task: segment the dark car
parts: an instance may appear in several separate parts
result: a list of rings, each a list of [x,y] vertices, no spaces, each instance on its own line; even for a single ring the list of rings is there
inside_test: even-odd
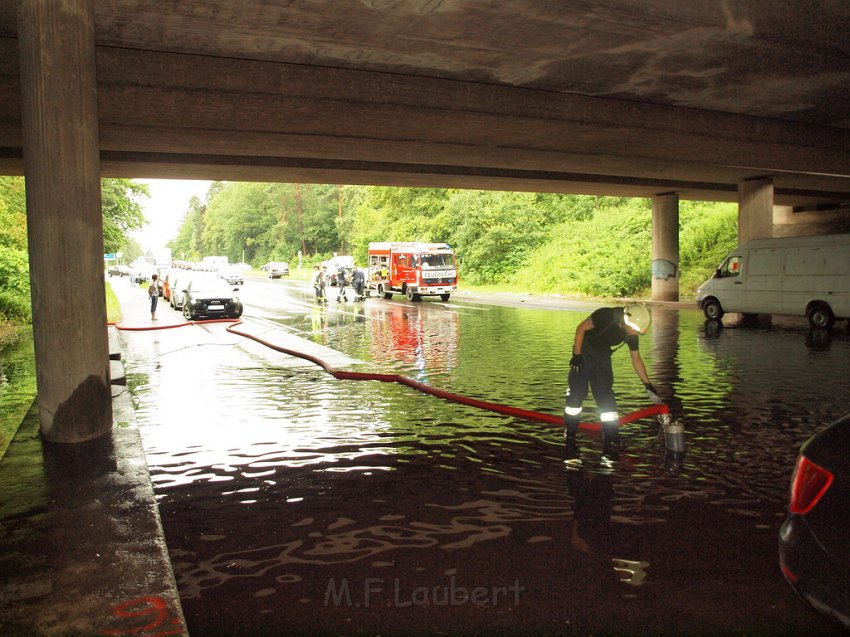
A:
[[[850,527],[850,413],[813,436],[801,447],[792,478],[787,516],[781,528],[779,548],[781,569],[785,578],[795,591],[817,610],[839,621],[845,628],[850,628],[850,543],[847,538]]]
[[[238,318],[242,315],[243,307],[233,287],[218,279],[196,279],[191,281],[187,288],[183,288],[183,315],[188,320],[193,320],[199,318],[217,318],[221,317]]]
[[[108,268],[108,277],[117,276],[122,277],[131,275],[131,271],[128,266],[120,265],[113,265]]]

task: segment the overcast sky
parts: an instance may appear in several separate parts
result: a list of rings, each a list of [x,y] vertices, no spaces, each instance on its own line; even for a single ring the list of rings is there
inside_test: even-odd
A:
[[[211,181],[187,180],[136,179],[135,181],[148,185],[151,197],[142,203],[143,213],[148,222],[141,230],[132,234],[139,242],[145,251],[163,248],[167,242],[174,238],[188,208],[189,201],[193,195],[198,196],[203,202]]]

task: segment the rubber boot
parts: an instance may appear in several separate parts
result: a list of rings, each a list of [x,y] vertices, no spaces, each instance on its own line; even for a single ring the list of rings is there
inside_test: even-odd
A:
[[[619,454],[621,446],[620,444],[619,429],[618,425],[610,425],[604,424],[602,429],[603,437],[603,455],[615,460]]]
[[[565,443],[564,450],[564,460],[568,462],[579,458],[579,449],[576,438],[577,424],[576,422],[572,422],[565,418],[564,421],[564,439]]]

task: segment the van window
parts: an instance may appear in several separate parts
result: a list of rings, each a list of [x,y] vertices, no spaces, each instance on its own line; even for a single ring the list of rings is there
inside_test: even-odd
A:
[[[735,277],[740,274],[743,259],[739,256],[729,256],[717,270],[717,278]]]

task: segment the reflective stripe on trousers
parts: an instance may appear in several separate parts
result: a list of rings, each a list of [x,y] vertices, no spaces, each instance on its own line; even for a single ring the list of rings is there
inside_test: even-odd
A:
[[[578,372],[570,370],[568,377],[568,386],[566,394],[564,414],[564,424],[572,430],[578,424],[583,404],[590,388],[600,413],[600,419],[609,426],[618,422],[616,401],[613,391],[613,371],[611,365],[611,351],[607,347],[601,351],[585,342],[582,353],[583,363],[582,367]]]

